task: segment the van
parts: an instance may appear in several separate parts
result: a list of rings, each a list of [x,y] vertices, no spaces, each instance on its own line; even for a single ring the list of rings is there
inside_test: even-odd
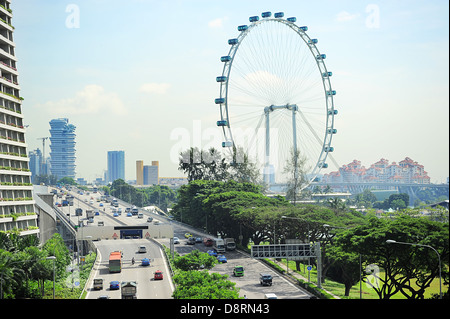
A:
[[[138,218],[143,218],[143,213],[138,213]]]

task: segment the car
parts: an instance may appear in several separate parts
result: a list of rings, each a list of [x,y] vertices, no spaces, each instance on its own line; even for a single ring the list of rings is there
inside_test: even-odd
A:
[[[179,244],[180,242],[178,237],[173,237],[173,243],[175,244]]]
[[[195,245],[196,242],[194,237],[189,237],[187,241],[187,244],[190,245]]]
[[[116,290],[120,289],[120,285],[119,281],[111,281],[110,284],[110,290]]]
[[[227,263],[227,259],[226,256],[222,255],[218,255],[217,257],[217,261],[221,263]]]
[[[141,265],[144,266],[149,266],[150,264],[150,260],[147,258],[143,258],[141,261]]]
[[[146,253],[147,251],[145,246],[141,245],[138,247],[138,252],[141,253]]]
[[[217,251],[215,250],[208,250],[207,253],[211,256],[217,257]]]
[[[95,216],[99,216],[99,214],[100,216],[99,211],[95,211]]]
[[[110,297],[106,295],[102,295],[97,298],[98,299],[109,299]]]
[[[100,202],[99,207],[103,207],[104,206],[102,202],[101,204]]]
[[[270,274],[262,273],[260,275],[260,284],[264,286],[267,285],[273,286],[272,285],[272,276]]]
[[[132,215],[129,211],[129,214],[128,212],[126,216],[128,217],[132,217]]]
[[[195,240],[196,243],[202,243],[202,238],[200,237],[196,237]]]
[[[119,215],[116,211],[113,215],[113,217],[118,217]]]
[[[189,238],[193,236],[192,235],[191,233],[185,233],[184,237],[185,235],[185,238]]]
[[[158,270],[156,272],[155,270],[154,276],[154,280],[161,280],[163,279],[163,275],[162,271]]]
[[[152,217],[148,217],[147,220],[147,222],[152,222],[153,220],[153,218]]]

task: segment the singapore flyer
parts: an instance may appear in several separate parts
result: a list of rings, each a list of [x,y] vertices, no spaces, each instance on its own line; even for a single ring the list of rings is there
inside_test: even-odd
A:
[[[283,171],[286,163],[295,153],[304,160],[302,173],[306,182],[303,188],[309,185],[317,176],[322,168],[327,168],[327,157],[333,150],[331,144],[333,135],[338,132],[334,127],[334,119],[337,112],[334,106],[333,96],[337,93],[332,89],[331,82],[332,73],[325,66],[326,54],[319,52],[317,39],[311,37],[307,34],[308,26],[298,26],[296,17],[285,18],[283,13],[263,12],[261,16],[253,16],[249,18],[249,23],[237,26],[238,36],[227,41],[230,46],[228,54],[221,57],[224,72],[215,79],[220,85],[220,96],[214,100],[220,109],[220,120],[216,123],[223,131],[222,148],[231,153],[240,147],[256,165],[263,175],[264,182],[270,185],[283,183],[286,177]]]

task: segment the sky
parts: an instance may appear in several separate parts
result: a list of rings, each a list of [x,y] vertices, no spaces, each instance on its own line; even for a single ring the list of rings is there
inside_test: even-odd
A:
[[[223,64],[219,58],[229,52],[227,40],[238,36],[237,25],[249,24],[248,18],[266,11],[285,13],[285,17],[296,16],[298,25],[307,25],[310,38],[319,38],[318,49],[327,55],[326,66],[333,73],[332,86],[337,93],[333,101],[340,114],[334,119],[338,134],[333,137],[333,157],[340,166],[358,159],[366,168],[383,157],[395,163],[409,157],[423,165],[434,183],[446,182],[449,172],[449,3],[445,0],[348,1],[326,0],[318,1],[218,0],[16,0],[12,2],[14,34],[25,125],[28,150],[42,149],[42,137],[49,136],[49,121],[55,118],[68,118],[76,127],[77,176],[90,181],[102,176],[107,166],[107,151],[125,150],[125,176],[128,181],[136,179],[135,160],[143,160],[145,165],[151,165],[151,161],[159,161],[161,177],[185,176],[178,169],[178,152],[191,146],[221,148],[221,133],[215,124],[220,118],[219,108],[213,102],[220,94],[215,78],[222,74]],[[331,163],[325,173],[338,169]]]

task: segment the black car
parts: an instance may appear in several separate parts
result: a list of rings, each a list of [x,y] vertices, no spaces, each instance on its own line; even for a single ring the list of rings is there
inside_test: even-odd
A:
[[[272,276],[269,274],[260,274],[260,284],[264,286],[266,285],[270,285],[271,287],[272,283]]]

